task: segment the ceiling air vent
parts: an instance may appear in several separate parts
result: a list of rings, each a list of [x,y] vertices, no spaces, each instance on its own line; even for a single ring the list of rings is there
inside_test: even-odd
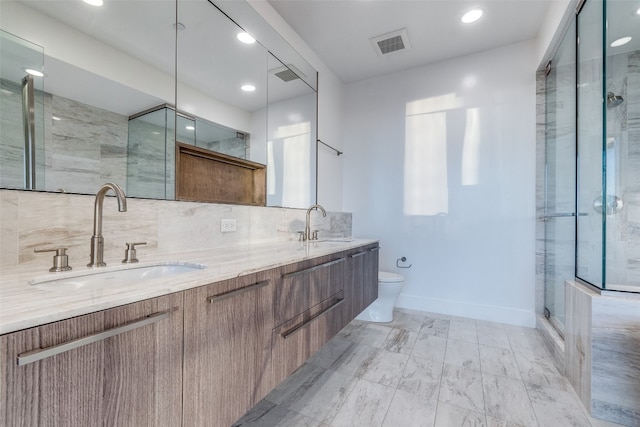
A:
[[[372,43],[376,52],[380,56],[403,50],[409,49],[410,45],[406,30],[405,28],[371,38]]]
[[[292,81],[306,76],[298,69],[292,65],[284,66],[280,67],[270,70],[275,76],[279,78],[283,81],[286,82]]]

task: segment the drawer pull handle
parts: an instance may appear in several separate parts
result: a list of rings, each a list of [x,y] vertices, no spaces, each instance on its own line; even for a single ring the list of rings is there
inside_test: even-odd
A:
[[[282,275],[283,278],[288,278],[293,277],[298,275],[312,272],[318,270],[318,269],[328,267],[342,262],[346,259],[342,258],[341,258],[336,260],[325,263],[312,267],[294,272]]]
[[[248,286],[231,291],[213,296],[208,297],[207,301],[211,303],[216,303],[226,299],[235,297],[246,292],[248,292],[267,286],[269,283],[268,279]]]
[[[363,252],[359,252],[355,254],[350,255],[350,258],[357,258],[363,256],[367,254],[367,251],[361,251]]]
[[[19,354],[17,358],[18,367],[32,363],[81,347],[104,340],[111,337],[161,321],[170,317],[171,313],[176,308],[152,314],[141,319],[127,323],[121,326],[110,329],[61,344],[42,349],[38,349]]]
[[[286,339],[288,338],[308,325],[317,318],[325,314],[339,306],[344,302],[344,298],[338,299],[335,303],[326,309],[313,316],[305,322],[281,334],[282,338]]]
[[[372,248],[367,251],[372,252],[378,251],[382,248],[379,247],[374,247],[376,248]]]

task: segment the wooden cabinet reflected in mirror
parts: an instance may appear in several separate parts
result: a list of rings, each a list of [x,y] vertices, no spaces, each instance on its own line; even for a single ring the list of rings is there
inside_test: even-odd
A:
[[[176,199],[186,201],[197,201],[258,206],[266,206],[266,166],[258,163],[193,146],[189,144],[176,143]]]

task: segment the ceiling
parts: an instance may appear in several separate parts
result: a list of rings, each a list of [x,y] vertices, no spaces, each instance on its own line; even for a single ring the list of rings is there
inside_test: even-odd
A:
[[[340,79],[344,83],[351,83],[380,75],[490,49],[526,40],[536,37],[552,0],[480,0],[476,1],[458,0],[269,0],[270,4]],[[406,28],[411,48],[382,56],[375,51],[370,38],[397,30]],[[464,24],[459,20],[466,11],[479,7],[485,11],[481,19],[471,24]]]

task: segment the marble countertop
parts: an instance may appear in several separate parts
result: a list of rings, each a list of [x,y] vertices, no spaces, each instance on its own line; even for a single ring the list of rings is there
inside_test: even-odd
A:
[[[118,260],[106,260],[108,267],[93,269],[86,267],[75,267],[71,272],[51,273],[44,271],[28,271],[23,268],[12,271],[3,271],[0,280],[0,334],[7,333],[164,295],[232,278],[358,247],[377,242],[377,240],[355,239],[318,241],[316,242],[277,242],[241,245],[208,250],[146,256],[137,264],[124,265]],[[70,291],[44,290],[31,285],[29,281],[79,275],[97,270],[102,271],[126,268],[137,268],[167,262],[202,263],[206,268],[176,275],[146,280],[137,285],[119,286],[115,283],[108,287]]]

